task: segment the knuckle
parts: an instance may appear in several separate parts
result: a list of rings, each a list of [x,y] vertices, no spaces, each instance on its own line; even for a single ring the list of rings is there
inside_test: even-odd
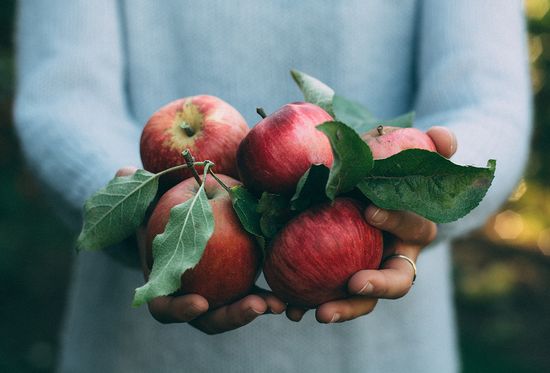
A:
[[[158,322],[162,324],[169,324],[170,322],[165,316],[155,312],[151,312],[152,317]]]
[[[436,224],[423,218],[416,230],[415,228],[412,235],[412,241],[417,244],[426,245],[433,241],[435,238],[437,233],[437,229]]]
[[[392,231],[399,228],[402,224],[403,216],[401,212],[395,211],[388,211],[387,214],[388,214],[386,219],[383,224],[381,224],[382,227]]]
[[[435,223],[431,222],[429,222],[430,224],[429,223],[428,239],[428,243],[430,243],[435,240],[438,231],[437,226]]]
[[[206,334],[212,336],[212,335],[216,335],[221,333],[221,331],[217,329],[207,328],[209,327],[206,327],[202,328],[198,328]]]
[[[368,304],[363,306],[358,312],[353,312],[349,315],[346,318],[347,321],[371,314],[374,311],[376,304],[375,302],[369,302]]]
[[[373,311],[375,307],[375,305],[373,304],[371,305],[370,305],[364,310],[363,315],[367,315],[373,312]]]
[[[210,323],[206,322],[204,322],[201,320],[196,320],[188,323],[190,324],[190,325],[199,330],[207,335],[215,335],[220,333],[221,331]]]
[[[401,298],[407,294],[410,290],[412,286],[412,281],[409,275],[403,275],[400,280],[400,284],[399,288],[395,293],[393,297],[393,299],[397,299]]]

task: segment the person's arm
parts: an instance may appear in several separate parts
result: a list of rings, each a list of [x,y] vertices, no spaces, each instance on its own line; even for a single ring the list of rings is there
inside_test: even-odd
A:
[[[67,217],[77,225],[81,223],[81,210],[85,199],[108,181],[122,165],[140,165],[139,150],[140,127],[132,121],[127,108],[127,98],[125,89],[123,39],[117,2],[112,0],[62,0],[42,1],[20,0],[18,12],[18,88],[15,112],[17,130],[28,161],[36,175],[58,198]],[[196,294],[174,297],[158,297],[149,303],[152,316],[161,322],[188,322],[198,329],[210,334],[219,333],[243,326],[265,312],[282,313],[285,305],[268,292],[256,290],[252,294],[230,305],[209,312],[207,300]],[[133,173],[135,168],[120,170],[119,175]],[[138,256],[136,247],[132,247],[136,260]]]
[[[487,195],[478,208],[456,223],[438,225],[438,240],[452,238],[481,225],[505,200],[520,178],[527,159],[531,128],[531,108],[525,31],[521,1],[477,0],[446,1],[436,0],[420,0],[418,39],[418,90],[416,98],[417,126],[424,130],[434,125],[444,126],[452,131],[446,134],[440,129],[428,131],[436,143],[438,152],[446,156],[452,155],[458,146],[458,150],[452,159],[456,163],[484,166],[489,158],[497,159],[496,177]],[[366,270],[357,272],[348,283],[350,298],[323,304],[316,311],[317,320],[324,323],[347,321],[372,312],[379,298],[393,299],[405,296],[412,284],[412,266],[403,259],[394,258],[384,262],[380,270]],[[365,213],[367,221],[381,229],[390,232],[395,238],[385,250],[385,254],[403,254],[415,261],[421,250],[433,241],[436,230],[434,224],[416,215],[406,212],[377,210],[376,206],[370,206]],[[305,310],[289,307],[286,314],[291,320],[299,321]]]
[[[140,127],[134,123],[127,109],[127,98],[125,89],[123,41],[118,2],[110,0],[59,0],[43,1],[21,0],[18,4],[17,31],[17,90],[15,110],[15,124],[25,156],[31,169],[52,195],[56,197],[56,202],[66,219],[76,228],[80,228],[82,207],[85,199],[111,179],[120,166],[126,164],[141,164],[138,150]]]
[[[464,218],[450,224],[439,225],[438,240],[456,237],[480,226],[506,199],[521,177],[527,159],[531,132],[531,98],[523,8],[523,1],[517,0],[502,1],[498,0],[467,0],[457,1],[421,0],[418,53],[418,92],[416,100],[417,125],[424,129],[436,124],[445,126],[454,132],[458,141],[458,150],[452,159],[454,163],[485,166],[488,159],[497,159],[496,176],[481,205]]]

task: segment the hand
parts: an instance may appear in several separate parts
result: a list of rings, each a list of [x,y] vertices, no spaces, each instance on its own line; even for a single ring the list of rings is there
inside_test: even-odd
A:
[[[379,270],[363,270],[354,274],[348,282],[349,298],[328,302],[319,306],[316,311],[316,319],[322,323],[327,323],[348,321],[372,312],[377,303],[378,299],[394,299],[399,298],[407,294],[411,287],[413,282],[414,271],[410,263],[403,259],[394,257],[388,258],[391,254],[403,254],[415,262],[422,249],[435,239],[437,232],[437,226],[432,222],[411,212],[383,210],[371,204],[365,211],[365,219],[372,225],[388,233],[384,235],[384,250],[383,257],[388,259],[383,261]],[[444,127],[433,127],[426,132],[435,144],[438,152],[449,159],[456,151],[457,143],[454,134]],[[289,319],[295,321],[300,321],[307,310],[288,306],[286,314]]]
[[[217,334],[241,327],[251,322],[260,315],[268,313],[279,314],[285,311],[286,305],[271,293],[255,286],[251,294],[229,305],[209,311],[208,301],[203,297],[197,294],[190,294],[179,296],[162,296],[154,299],[148,303],[150,313],[156,320],[162,323],[175,323],[186,322],[207,334]],[[145,227],[140,227],[136,233],[140,260],[146,281],[150,272],[145,260]],[[115,176],[127,176],[136,172],[137,168],[129,166],[118,170]]]

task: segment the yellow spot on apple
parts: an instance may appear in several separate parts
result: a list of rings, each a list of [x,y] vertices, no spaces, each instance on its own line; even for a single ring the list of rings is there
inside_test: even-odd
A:
[[[197,107],[189,100],[182,105],[181,110],[177,111],[172,125],[169,130],[171,133],[170,140],[170,146],[175,149],[181,149],[189,147],[193,144],[197,136],[201,135],[204,122],[204,117]]]

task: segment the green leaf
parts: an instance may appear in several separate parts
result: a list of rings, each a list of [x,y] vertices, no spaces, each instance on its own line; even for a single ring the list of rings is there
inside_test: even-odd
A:
[[[334,95],[333,100],[333,108],[335,119],[344,123],[351,127],[360,134],[367,132],[381,125],[385,126],[404,127],[412,127],[415,116],[415,112],[410,112],[392,119],[386,120],[377,119],[367,108],[356,102],[347,99],[338,95]]]
[[[332,102],[334,91],[328,86],[319,80],[311,76],[299,71],[292,69],[291,74],[294,80],[303,94],[306,101],[321,107],[332,116],[334,116],[332,106]]]
[[[435,152],[418,149],[408,149],[388,158],[375,161],[372,173],[361,181],[358,186],[362,193],[376,205],[384,209],[412,211],[436,223],[445,223],[457,220],[467,214],[478,205],[485,195],[493,180],[496,164],[496,160],[489,160],[487,168],[457,165]]]
[[[377,125],[390,126],[396,127],[407,128],[412,127],[414,122],[415,117],[415,113],[416,112],[412,111],[410,112],[392,119],[387,120],[383,121],[379,121]]]
[[[260,223],[261,214],[258,211],[258,199],[251,194],[245,187],[241,185],[230,187],[231,193],[231,198],[233,207],[244,229],[249,233],[255,236],[263,249],[265,246],[265,239],[262,234]]]
[[[151,300],[156,297],[170,294],[178,290],[181,284],[181,275],[187,270],[194,267],[200,260],[208,241],[213,233],[214,229],[214,219],[211,207],[204,189],[204,181],[194,197],[172,208],[168,222],[163,233],[156,236],[153,242],[153,266],[147,283],[135,290],[133,306],[137,307]],[[204,169],[203,180],[206,180],[209,164]]]
[[[147,209],[155,197],[158,187],[158,176],[143,170],[139,170],[134,174],[130,176],[117,177],[110,181],[107,186],[98,191],[86,201],[84,208],[84,223],[76,244],[78,250],[98,250],[120,242],[135,232],[144,219]]]
[[[334,157],[334,161],[331,169],[326,187],[326,194],[330,199],[334,199],[338,195],[350,191],[362,180],[368,175],[373,166],[373,158],[369,147],[359,136],[355,131],[343,123],[334,121],[332,122],[325,122],[316,128],[326,134],[330,141]]]
[[[333,98],[333,107],[335,119],[346,124],[361,134],[370,130],[378,126],[378,121],[374,116],[367,108],[356,102],[347,99],[336,94]]]
[[[299,181],[297,185],[295,194],[291,199],[291,209],[294,211],[303,211],[314,204],[326,201],[327,197],[325,191],[326,186],[331,170],[321,163],[320,165],[312,165],[304,174]]]
[[[276,234],[286,223],[292,216],[290,209],[289,198],[280,195],[264,192],[259,200],[258,211],[261,215],[260,224],[262,235],[268,239],[273,238]]]

